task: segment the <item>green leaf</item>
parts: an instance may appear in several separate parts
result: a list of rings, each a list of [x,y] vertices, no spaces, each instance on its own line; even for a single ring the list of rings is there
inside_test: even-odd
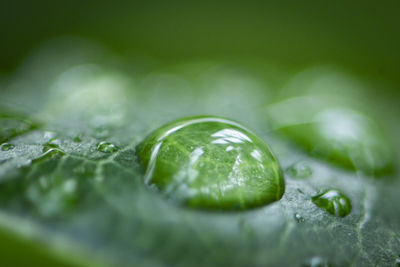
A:
[[[399,179],[393,174],[377,179],[371,179],[361,172],[338,167],[324,157],[312,156],[269,126],[269,121],[265,114],[265,107],[279,97],[274,90],[268,90],[268,66],[261,64],[244,63],[240,68],[228,63],[200,62],[165,66],[155,65],[139,71],[141,66],[126,62],[124,67],[116,67],[112,56],[103,51],[103,57],[81,58],[85,49],[78,45],[61,51],[54,47],[36,55],[41,61],[30,60],[12,77],[2,83],[0,92],[2,109],[0,139],[14,146],[0,150],[0,236],[0,247],[13,251],[20,249],[18,257],[27,256],[33,265],[72,265],[171,266],[298,266],[318,261],[337,266],[393,266],[400,252],[400,198],[398,193]],[[285,173],[285,193],[280,200],[254,209],[229,212],[198,210],[179,205],[148,189],[144,182],[144,171],[137,157],[136,147],[154,130],[175,119],[203,114],[227,117],[251,128],[259,138],[269,145]],[[312,198],[320,192],[332,188],[339,190],[351,201],[351,212],[343,218],[335,216],[313,203]],[[299,162],[307,165],[307,173],[299,179],[294,176],[291,167]],[[18,263],[15,255],[11,253],[2,257],[3,262]],[[400,130],[396,125],[390,125],[391,132],[396,135]],[[281,76],[281,85],[286,83],[285,76]],[[289,92],[284,98],[290,98],[294,95]],[[379,120],[386,121],[383,115]]]

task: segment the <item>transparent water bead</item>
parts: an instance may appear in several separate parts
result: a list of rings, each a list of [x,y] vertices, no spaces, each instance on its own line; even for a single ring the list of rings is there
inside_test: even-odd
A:
[[[137,153],[145,171],[145,183],[163,195],[189,207],[228,210],[245,209],[261,206],[280,199],[284,192],[284,181],[279,164],[264,141],[242,126],[237,123],[224,118],[200,116],[181,119],[167,124],[150,134],[137,148]]]

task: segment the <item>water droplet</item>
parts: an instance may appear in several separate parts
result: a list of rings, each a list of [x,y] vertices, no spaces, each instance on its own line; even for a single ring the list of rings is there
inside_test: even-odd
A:
[[[8,151],[14,149],[15,145],[8,143],[3,143],[1,146],[1,150],[4,151]]]
[[[400,255],[397,259],[396,257],[395,264],[395,266],[398,267],[400,267]]]
[[[38,162],[46,159],[51,158],[55,156],[62,156],[65,154],[56,143],[50,142],[43,144],[43,148],[42,151],[44,153],[33,161]]]
[[[289,167],[286,171],[286,173],[290,175],[291,177],[299,179],[304,179],[308,178],[312,175],[312,171],[311,167],[305,162],[302,161],[298,162]]]
[[[118,151],[119,148],[116,145],[106,141],[102,141],[97,145],[97,149],[102,152],[107,153],[113,153],[117,151]]]
[[[280,199],[284,192],[284,182],[279,164],[272,154],[266,143],[248,130],[236,123],[223,118],[198,116],[183,119],[166,124],[148,136],[137,148],[137,154],[146,171],[145,176],[145,183],[167,197],[187,206],[199,208],[230,210],[251,208],[264,205]]]
[[[389,173],[393,171],[394,161],[392,146],[377,123],[369,117],[352,109],[346,108],[322,98],[303,97],[299,97],[284,101],[273,106],[268,112],[270,119],[276,130],[287,136],[303,147],[313,155],[319,158],[323,158],[342,167],[349,169],[363,172],[369,175],[373,175],[377,176]]]
[[[302,266],[307,267],[329,267],[332,265],[326,259],[316,256],[315,256],[305,262]]]
[[[317,195],[312,197],[312,202],[319,207],[331,214],[340,217],[344,217],[350,213],[352,209],[352,207],[350,199],[340,192],[336,190],[327,190]]]
[[[299,223],[301,223],[305,221],[305,220],[300,214],[296,213],[294,215],[295,220]]]
[[[44,153],[49,151],[50,150],[58,150],[60,149],[58,145],[54,143],[50,142],[46,143],[43,145],[43,149],[42,152]]]

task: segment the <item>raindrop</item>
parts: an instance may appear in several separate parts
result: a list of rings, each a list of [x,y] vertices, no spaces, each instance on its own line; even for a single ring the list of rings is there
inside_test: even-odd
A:
[[[1,151],[7,151],[11,150],[15,148],[15,145],[8,143],[2,143],[0,147]]]
[[[101,141],[97,146],[97,150],[98,150],[105,153],[113,153],[117,151],[118,151],[119,148],[116,145],[106,141]]]
[[[348,169],[362,172],[369,175],[380,176],[393,172],[394,161],[393,152],[393,147],[380,126],[376,121],[360,112],[349,108],[343,107],[338,104],[332,103],[328,100],[316,97],[298,97],[284,101],[273,106],[269,110],[268,115],[274,128],[281,133],[287,136],[314,156],[328,161]]]
[[[43,146],[42,152],[44,153],[49,151],[52,150],[60,150],[59,146],[57,144],[50,142],[46,143]]]
[[[203,209],[237,210],[258,207],[279,200],[284,192],[284,182],[279,164],[265,142],[247,129],[235,122],[223,118],[198,116],[179,120],[165,125],[150,134],[137,148],[137,153],[145,171],[145,183],[166,197],[188,206]]]
[[[340,217],[345,217],[351,212],[352,208],[351,202],[349,198],[339,191],[335,190],[326,190],[324,192],[312,197],[312,202],[319,207],[331,214]]]

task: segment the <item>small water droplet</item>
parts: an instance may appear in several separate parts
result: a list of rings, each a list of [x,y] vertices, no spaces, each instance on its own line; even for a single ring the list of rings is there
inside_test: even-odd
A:
[[[351,212],[352,208],[351,202],[349,198],[339,191],[330,189],[332,190],[327,190],[317,195],[312,197],[312,202],[319,207],[331,214],[340,217],[345,217]]]
[[[290,175],[291,177],[299,179],[304,179],[309,178],[312,174],[313,173],[311,168],[306,162],[302,161],[300,161],[290,166],[286,171],[286,173]]]
[[[302,266],[305,267],[330,267],[331,265],[328,260],[325,259],[321,257],[315,256],[305,262]]]
[[[303,223],[305,220],[300,214],[296,213],[294,215],[295,220],[299,223]]]
[[[42,152],[44,153],[50,150],[55,150],[55,149],[59,150],[60,148],[59,149],[59,145],[56,144],[51,142],[50,142],[43,144],[43,147]]]
[[[395,262],[395,266],[398,267],[400,267],[400,254],[398,258],[396,258]]]
[[[118,151],[119,148],[116,145],[106,141],[102,141],[97,145],[97,149],[102,152],[107,153],[113,153],[117,151]]]
[[[231,210],[245,209],[261,206],[278,200],[282,197],[284,190],[284,180],[278,163],[266,143],[248,130],[235,122],[223,118],[198,116],[183,119],[167,124],[150,134],[137,148],[137,154],[146,171],[145,176],[145,182],[150,188],[155,187],[159,193],[177,202],[191,207],[212,209]]]
[[[43,144],[43,148],[42,150],[43,154],[39,157],[34,160],[34,162],[42,161],[42,160],[56,156],[62,156],[65,154],[56,143],[50,142]]]
[[[15,148],[15,145],[8,143],[3,143],[1,146],[1,150],[3,151],[7,151],[11,150]]]

